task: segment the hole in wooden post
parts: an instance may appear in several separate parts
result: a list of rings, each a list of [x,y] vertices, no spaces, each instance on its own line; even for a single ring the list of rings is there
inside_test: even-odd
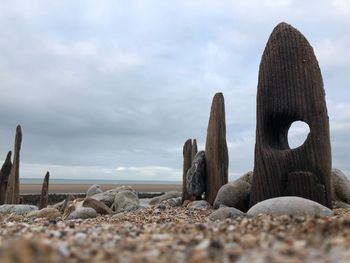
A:
[[[307,123],[306,123],[302,121],[296,121],[292,123],[288,131],[288,143],[290,148],[293,149],[294,149],[303,145],[306,140],[309,133],[310,133],[310,129]]]

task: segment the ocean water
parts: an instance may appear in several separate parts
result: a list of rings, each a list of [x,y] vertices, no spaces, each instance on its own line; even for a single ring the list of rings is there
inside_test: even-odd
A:
[[[49,182],[51,184],[102,184],[121,184],[125,185],[138,184],[181,184],[181,182],[179,181],[153,181],[147,180],[149,181],[135,180],[108,180],[98,179],[100,180],[94,179],[51,179],[50,177]],[[20,183],[23,184],[42,184],[43,182],[43,178],[20,178]]]

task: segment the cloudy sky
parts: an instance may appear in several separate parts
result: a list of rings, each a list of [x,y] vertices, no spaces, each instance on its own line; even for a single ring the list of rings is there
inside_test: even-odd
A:
[[[211,101],[215,92],[224,92],[226,107],[226,118],[230,163],[229,171],[231,179],[253,168],[257,77],[260,59],[267,40],[273,28],[281,21],[288,22],[303,32],[313,46],[322,71],[330,120],[333,166],[344,170],[350,175],[349,151],[350,141],[350,0],[304,1],[299,0],[211,1],[201,0],[159,1],[70,1],[0,0],[0,159],[4,159],[8,150],[13,148],[16,124],[22,124],[23,136],[20,177],[43,177],[47,169],[53,178],[155,180],[180,180],[182,171],[182,145],[187,138],[197,138],[200,150],[204,148]],[[303,128],[296,128],[290,135],[290,141],[302,140]]]

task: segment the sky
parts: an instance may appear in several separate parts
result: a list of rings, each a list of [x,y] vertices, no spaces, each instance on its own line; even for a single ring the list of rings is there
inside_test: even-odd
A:
[[[0,0],[0,159],[4,159],[7,152],[13,148],[16,125],[21,123],[23,134],[20,170],[21,178],[43,178],[47,170],[53,178],[84,179],[149,180],[182,180],[182,147],[187,138],[197,138],[199,150],[204,149],[211,102],[215,92],[222,92],[225,96],[227,140],[229,155],[229,180],[253,169],[256,119],[256,99],[258,70],[261,56],[269,36],[275,26],[283,21],[293,25],[305,35],[313,47],[322,71],[331,130],[332,165],[350,175],[349,149],[350,143],[350,0],[295,1],[289,0],[217,1],[213,0],[145,1],[132,0],[124,1],[78,1]],[[304,142],[306,127],[297,127],[289,133],[290,142]]]

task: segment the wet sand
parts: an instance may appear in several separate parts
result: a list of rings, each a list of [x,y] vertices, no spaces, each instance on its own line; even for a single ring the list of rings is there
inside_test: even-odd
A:
[[[133,184],[131,185],[137,192],[156,192],[177,191],[181,191],[181,184]],[[49,193],[85,193],[91,185],[89,184],[49,184]],[[42,185],[36,184],[20,184],[20,194],[31,194],[40,193]],[[110,184],[108,185],[100,184],[101,188],[105,191],[122,185],[116,184]]]

